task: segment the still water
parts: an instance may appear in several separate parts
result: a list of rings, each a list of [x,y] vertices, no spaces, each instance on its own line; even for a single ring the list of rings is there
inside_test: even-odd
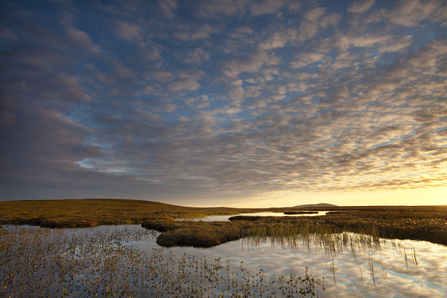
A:
[[[251,216],[268,217],[272,216],[273,217],[285,217],[306,216],[320,216],[327,215],[325,214],[329,211],[317,211],[317,213],[309,214],[287,214],[276,212],[269,212],[247,213],[243,213],[235,215],[227,215],[209,216],[201,218],[183,219],[180,218],[175,220],[180,221],[187,220],[196,221],[205,221],[209,222],[220,221],[229,221],[229,218],[235,216]]]
[[[265,274],[280,276],[287,276],[293,273],[299,276],[304,276],[305,267],[309,267],[309,272],[315,279],[324,277],[324,284],[325,290],[317,292],[320,297],[447,297],[447,247],[424,241],[379,239],[379,243],[367,244],[361,240],[364,236],[346,233],[351,242],[345,246],[339,243],[333,248],[324,247],[319,239],[310,237],[304,241],[276,243],[268,239],[260,242],[247,239],[226,243],[210,249],[202,249],[186,247],[165,248],[166,252],[170,252],[179,257],[185,254],[230,260],[233,268],[237,268],[242,260],[247,271],[258,272],[261,268]],[[153,237],[127,243],[142,251],[149,252],[154,248],[159,248]]]
[[[200,249],[189,247],[162,248],[156,244],[157,232],[151,233],[137,225],[133,226],[104,226],[88,229],[45,230],[49,237],[63,237],[69,245],[67,253],[59,254],[55,260],[59,269],[53,269],[52,263],[44,260],[34,259],[34,263],[42,262],[48,268],[31,267],[32,275],[48,281],[39,281],[42,285],[49,284],[49,293],[60,291],[60,279],[53,282],[46,272],[50,272],[64,270],[68,285],[68,289],[73,297],[89,297],[87,294],[96,278],[110,280],[110,285],[99,286],[104,292],[116,286],[116,281],[126,279],[128,284],[153,280],[149,271],[155,268],[148,261],[158,264],[159,260],[164,259],[174,266],[179,266],[179,260],[203,264],[203,260],[216,260],[231,267],[237,278],[257,275],[261,269],[266,278],[295,275],[304,277],[308,266],[308,273],[320,281],[325,289],[317,288],[317,296],[322,297],[447,297],[447,247],[423,241],[399,240],[390,240],[350,233],[327,235],[310,235],[286,239],[280,238],[249,238],[227,243],[208,249]],[[12,270],[17,271],[20,266],[26,265],[15,281],[18,287],[20,277],[24,277],[27,282],[23,289],[43,290],[25,278],[30,266],[23,263],[25,254],[35,259],[36,251],[26,251],[17,254],[3,246],[9,256],[1,255],[3,264],[0,270],[3,277],[8,277],[5,270],[7,261],[15,266]],[[121,244],[132,249],[139,249],[137,253],[106,244],[112,239],[121,239]],[[52,258],[51,249],[55,253],[64,247],[53,247],[43,248],[44,258]],[[24,245],[15,242],[14,238],[10,238],[8,246],[18,245],[16,249],[24,249]],[[35,238],[28,240],[34,243],[40,241],[35,248],[46,246],[45,241]],[[130,273],[126,273],[130,265],[119,263],[126,259],[133,266]],[[164,274],[171,280],[179,277],[171,276],[169,269]],[[98,266],[112,266],[113,274],[105,267],[101,270]],[[11,258],[19,258],[16,265],[11,263]],[[103,239],[98,243],[93,243],[91,239]],[[39,297],[32,293],[26,297]],[[148,258],[143,258],[139,253],[146,254]],[[10,288],[1,292],[6,295]],[[159,279],[150,283],[163,281]],[[70,272],[75,272],[70,278]],[[18,297],[23,297],[16,291]]]

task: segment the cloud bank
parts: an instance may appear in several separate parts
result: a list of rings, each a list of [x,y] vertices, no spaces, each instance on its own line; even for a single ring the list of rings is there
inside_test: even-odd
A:
[[[256,197],[273,191],[332,192],[425,189],[446,186],[447,178],[447,6],[444,1],[402,1],[383,4],[372,1],[354,1],[348,6],[327,2],[270,1],[256,1],[112,1],[105,5],[100,1],[53,2],[41,1],[34,3],[15,1],[1,3],[0,50],[1,75],[0,160],[0,200],[107,196],[163,200],[185,197],[210,198]]]

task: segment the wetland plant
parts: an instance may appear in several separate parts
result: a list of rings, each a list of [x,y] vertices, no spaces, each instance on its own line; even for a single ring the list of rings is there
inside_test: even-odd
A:
[[[117,229],[113,231],[69,230],[61,229],[57,230],[43,229],[18,228],[0,230],[0,268],[1,286],[0,297],[301,297],[318,295],[318,290],[324,290],[323,286],[309,274],[307,267],[303,278],[292,274],[286,277],[267,276],[262,269],[254,274],[245,269],[242,262],[237,270],[232,270],[229,259],[223,265],[220,258],[212,259],[187,255],[177,258],[171,252],[167,253],[162,249],[153,249],[151,253],[145,253],[124,244],[126,242],[154,236],[153,231],[131,228]]]

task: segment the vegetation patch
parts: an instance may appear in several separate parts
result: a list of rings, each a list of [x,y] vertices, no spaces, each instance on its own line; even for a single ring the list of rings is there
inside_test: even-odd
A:
[[[246,237],[250,233],[261,231],[266,235],[275,235],[273,231],[289,229],[290,233],[304,230],[337,233],[341,231],[361,233],[388,238],[424,240],[440,244],[447,245],[447,206],[372,206],[360,207],[318,206],[306,208],[306,212],[329,211],[325,216],[294,217],[232,216],[228,222],[213,222],[173,221],[177,218],[189,219],[215,215],[234,215],[242,213],[269,212],[302,212],[293,208],[269,208],[265,209],[229,208],[199,208],[179,206],[147,201],[110,199],[85,199],[81,200],[12,201],[0,203],[0,224],[34,225],[52,228],[66,228],[89,227],[100,225],[141,224],[147,228],[162,232],[157,242],[163,246],[185,246],[208,247]]]
[[[45,229],[4,229],[0,231],[0,276],[2,283],[0,297],[301,297],[318,295],[318,290],[324,290],[319,279],[315,279],[309,274],[306,267],[305,275],[301,277],[294,274],[285,277],[265,274],[262,269],[258,272],[250,272],[244,268],[242,262],[239,267],[232,268],[229,260],[223,261],[219,258],[213,259],[188,255],[177,257],[160,249],[155,249],[150,253],[143,253],[134,248],[122,244],[122,242],[132,241],[151,236],[151,232],[140,229],[124,229],[112,232],[104,231],[94,233],[77,231],[69,236],[63,230]]]
[[[289,237],[299,234],[305,235],[313,233],[322,234],[331,234],[345,232],[351,232],[364,234],[372,236],[393,239],[401,239],[424,240],[439,244],[447,245],[447,208],[439,210],[348,210],[328,214],[324,216],[306,217],[272,217],[250,216],[238,216],[230,217],[228,222],[161,221],[155,220],[144,222],[141,226],[162,232],[157,240],[158,244],[162,246],[179,246],[212,247],[226,242],[248,237]]]
[[[286,215],[292,215],[309,214],[317,214],[320,212],[316,211],[287,211],[283,213]]]

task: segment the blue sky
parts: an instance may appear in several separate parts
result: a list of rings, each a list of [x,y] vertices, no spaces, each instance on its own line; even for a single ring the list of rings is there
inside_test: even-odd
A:
[[[350,205],[403,204],[446,204],[447,187],[447,1],[230,1],[47,1],[1,1],[0,30],[1,95],[0,150],[0,200],[105,197],[152,200],[183,205],[208,206],[284,206],[322,202]]]

